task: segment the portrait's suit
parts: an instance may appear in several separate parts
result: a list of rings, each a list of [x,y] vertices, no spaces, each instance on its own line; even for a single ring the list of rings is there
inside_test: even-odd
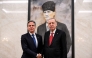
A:
[[[71,40],[68,29],[67,28],[65,24],[58,22],[57,23],[57,29],[59,29],[65,32],[66,34],[67,47],[67,54],[69,51],[70,47],[72,43]],[[38,34],[42,36],[42,40],[44,41],[44,35],[47,30],[46,29],[46,23],[41,24],[43,25],[38,26],[37,31]]]
[[[44,51],[43,49],[44,58],[67,58],[67,54],[66,41],[66,36],[65,32],[62,31],[58,29],[56,29],[52,42],[50,46],[49,45],[49,41],[50,31],[48,31],[45,33],[44,40]]]
[[[28,33],[27,33],[21,36],[21,43],[23,51],[23,54],[21,58],[36,58],[37,53],[41,53],[42,49],[42,37],[40,35],[36,34],[37,39],[38,43],[38,47],[36,47],[34,42],[30,34]]]

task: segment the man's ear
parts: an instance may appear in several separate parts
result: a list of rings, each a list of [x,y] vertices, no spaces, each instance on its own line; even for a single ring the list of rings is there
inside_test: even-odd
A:
[[[56,21],[56,25],[57,27],[57,23]]]

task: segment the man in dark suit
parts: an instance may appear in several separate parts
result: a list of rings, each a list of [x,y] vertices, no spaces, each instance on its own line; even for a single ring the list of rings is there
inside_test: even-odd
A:
[[[58,23],[54,20],[56,19],[49,19],[48,22],[48,26],[50,30],[45,33],[44,40],[44,50],[43,55],[44,53],[44,58],[67,58],[67,54],[66,41],[66,36],[65,32],[56,28],[57,24]]]
[[[35,22],[31,20],[31,22],[30,20],[27,24],[28,33],[22,35],[21,38],[21,43],[23,51],[23,54],[21,58],[41,58],[42,57],[41,52],[42,54],[42,36],[39,35],[35,33],[36,23]]]
[[[38,25],[37,32],[37,33],[41,35],[42,37],[43,43],[44,41],[44,36],[45,32],[49,30],[47,22],[48,19],[55,18],[55,3],[52,1],[49,1],[45,2],[42,6],[43,14],[46,21],[46,22],[39,26]],[[71,39],[69,33],[69,32],[66,25],[63,23],[61,23],[57,21],[57,27],[56,28],[61,30],[65,32],[66,34],[67,48],[67,52],[68,54],[71,44],[72,44]]]

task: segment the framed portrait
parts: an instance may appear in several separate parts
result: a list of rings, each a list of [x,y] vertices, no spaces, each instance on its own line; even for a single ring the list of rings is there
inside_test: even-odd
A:
[[[30,20],[34,20],[36,23],[36,28],[35,32],[41,35],[43,39],[43,43],[44,41],[44,35],[47,30],[48,32],[46,25],[46,18],[49,16],[44,15],[45,12],[44,11],[48,10],[48,9],[54,12],[55,16],[54,14],[54,18],[55,18],[57,22],[57,26],[60,26],[56,28],[60,29],[60,27],[62,31],[63,30],[66,34],[67,49],[67,58],[74,58],[74,1],[72,0],[29,0],[28,3],[28,22]],[[51,1],[55,3],[55,5],[54,6],[49,3],[46,5],[48,6],[43,6],[46,2],[50,2],[48,1]],[[42,26],[44,27],[41,27]],[[63,27],[64,26],[66,27]],[[41,28],[43,29],[40,29]]]

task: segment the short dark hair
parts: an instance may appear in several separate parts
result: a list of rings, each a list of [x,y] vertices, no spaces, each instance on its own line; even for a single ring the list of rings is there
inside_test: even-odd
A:
[[[32,20],[29,20],[27,24],[27,27],[29,23],[32,22],[35,24],[36,27],[36,22]]]
[[[43,11],[50,10],[54,12],[55,10],[55,3],[52,1],[48,1],[46,2],[42,5],[42,9]]]

